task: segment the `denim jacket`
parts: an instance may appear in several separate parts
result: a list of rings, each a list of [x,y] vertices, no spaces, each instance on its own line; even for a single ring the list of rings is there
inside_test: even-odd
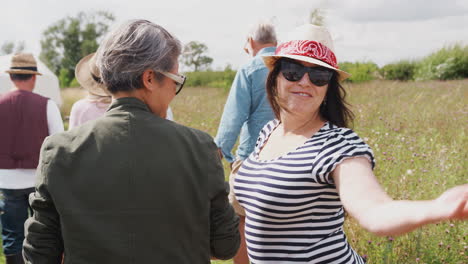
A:
[[[260,131],[267,122],[274,119],[274,115],[266,96],[265,83],[269,71],[266,67],[263,62],[262,56],[275,54],[275,47],[268,47],[261,49],[250,62],[239,69],[232,85],[224,110],[215,140],[215,142],[228,162],[233,162],[236,158],[232,155],[231,151],[240,133],[239,146],[236,153],[237,158],[243,160],[247,158],[253,150]]]

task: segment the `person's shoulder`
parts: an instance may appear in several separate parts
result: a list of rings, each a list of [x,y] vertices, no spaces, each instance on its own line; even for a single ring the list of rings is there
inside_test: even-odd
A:
[[[256,57],[250,59],[246,64],[242,65],[239,69],[239,71],[243,71],[246,75],[251,75],[258,72],[262,72],[268,73],[268,69],[264,64],[262,56],[254,56]]]
[[[88,99],[87,101],[84,97],[83,99],[81,99],[77,101],[74,104],[73,102],[72,108],[74,107],[76,107],[74,108],[79,107],[89,104],[88,101]]]
[[[275,54],[275,48],[273,47],[269,47],[262,49],[253,59],[252,57],[251,63],[252,67],[260,70],[267,69],[266,65],[264,64],[264,60],[263,58],[264,56],[273,55]]]
[[[171,121],[168,120],[169,123],[171,127],[172,127],[177,131],[183,136],[189,137],[190,139],[195,140],[201,142],[213,142],[213,137],[209,134],[208,133],[198,129],[185,126],[175,122]]]
[[[97,137],[101,139],[107,135],[116,135],[112,129],[112,123],[116,122],[108,118],[101,117],[103,118],[94,119],[74,127],[71,129],[66,131],[55,133],[47,137],[47,140],[43,142],[49,144],[49,147],[58,150],[65,152],[74,153],[78,149],[92,141],[94,145]],[[123,130],[118,132],[122,134]],[[123,124],[121,127],[125,127]]]
[[[278,119],[275,119],[268,121],[263,127],[260,132],[260,136],[265,136],[271,133],[278,125],[280,121]]]
[[[328,132],[331,135],[347,137],[348,136],[356,133],[350,128],[344,127],[340,127],[333,124],[329,122],[327,122],[324,126],[324,130]]]
[[[106,110],[108,106],[104,106],[106,104],[103,104],[103,107],[101,107],[99,106],[99,102],[93,101],[91,101],[85,98],[84,98],[77,101],[72,105],[71,112],[87,112],[91,111],[93,112],[97,111],[100,113],[102,113],[102,109]]]
[[[48,101],[50,98],[47,97],[34,92],[24,91],[18,90],[18,94],[21,96],[28,96],[34,98],[39,99],[43,101]]]
[[[261,56],[255,56],[250,62],[246,68],[247,72],[250,74],[252,74],[258,72],[268,72],[268,68],[265,65],[263,60]]]
[[[50,100],[49,99],[49,98],[42,95],[38,94],[34,92],[27,91],[16,89],[15,89],[2,94],[0,98],[7,98],[5,99],[12,98],[18,98],[25,97],[38,98],[43,100],[44,101]]]
[[[342,141],[346,141],[349,143],[359,143],[363,142],[363,141],[355,131],[350,128],[337,126],[329,122],[327,122],[322,129],[322,134],[323,132],[326,136],[327,134],[328,139],[341,139]]]
[[[67,131],[66,131],[55,133],[47,137],[47,141],[54,144],[55,145],[59,146],[60,145],[69,145],[74,144],[77,138],[81,138],[86,136],[88,134],[92,134],[93,126],[93,122],[87,122]]]
[[[354,131],[350,128],[343,127],[339,127],[328,122],[327,125],[328,126],[324,133],[328,133],[328,135],[325,142],[323,146],[323,150],[327,150],[328,155],[334,155],[341,158],[346,157],[364,156],[369,159],[373,168],[375,165],[375,161],[373,152],[370,146]]]
[[[73,145],[73,141],[75,137],[74,135],[76,131],[71,130],[73,132],[67,131],[55,133],[46,137],[42,145],[42,150],[44,153],[48,153],[49,155],[53,154],[62,156],[66,150],[67,149],[68,149]]]
[[[32,95],[38,98],[40,98],[44,100],[48,100],[46,101],[50,100],[50,98],[39,94],[33,92],[32,94],[34,94]]]
[[[328,122],[327,121],[326,128],[324,129],[324,133],[327,134],[328,142],[332,144],[342,144],[359,147],[370,148],[367,144],[355,131],[350,128],[343,127],[339,127]]]

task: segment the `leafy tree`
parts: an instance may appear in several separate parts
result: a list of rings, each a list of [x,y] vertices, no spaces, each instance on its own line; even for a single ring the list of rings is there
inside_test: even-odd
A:
[[[468,45],[459,44],[456,44],[447,46],[425,57],[417,63],[416,69],[414,73],[414,80],[444,80],[468,78]]]
[[[68,85],[68,82],[74,79],[74,69],[79,60],[86,55],[96,51],[98,47],[98,41],[108,30],[109,26],[115,19],[111,13],[101,11],[93,13],[87,14],[83,12],[78,13],[77,17],[67,17],[58,21],[50,26],[43,32],[43,36],[41,40],[41,50],[40,59],[53,71],[62,78],[61,85],[64,86]]]
[[[312,10],[311,14],[310,12],[309,23],[319,26],[324,26],[325,24],[325,17],[324,12],[319,8],[315,8],[317,9]]]
[[[416,69],[417,63],[411,61],[405,60],[403,60],[396,63],[388,64],[379,69],[380,74],[386,79],[389,80],[397,80],[406,81],[411,80],[414,78],[414,74]]]
[[[345,81],[352,82],[361,82],[373,80],[377,78],[378,76],[378,69],[379,71],[378,65],[372,62],[343,62],[339,65],[341,70],[345,71],[351,74],[351,77]]]
[[[185,65],[189,67],[193,67],[193,70],[196,72],[203,68],[208,68],[214,60],[210,57],[209,57],[204,54],[208,51],[208,47],[205,44],[195,41],[191,41],[184,46],[182,57],[182,61]]]
[[[24,41],[19,42],[15,44],[13,41],[5,41],[2,45],[0,49],[0,55],[4,55],[21,52],[24,51],[25,45]]]

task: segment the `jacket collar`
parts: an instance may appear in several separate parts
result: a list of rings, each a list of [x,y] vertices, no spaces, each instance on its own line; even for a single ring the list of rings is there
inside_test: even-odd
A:
[[[259,51],[258,52],[255,57],[258,57],[266,54],[267,53],[274,53],[276,49],[276,47],[274,46],[270,47],[267,47],[263,48]]]
[[[142,101],[134,97],[124,97],[122,98],[114,99],[110,106],[108,110],[109,111],[113,109],[132,108],[143,110],[148,112],[152,112],[151,111],[147,105]]]

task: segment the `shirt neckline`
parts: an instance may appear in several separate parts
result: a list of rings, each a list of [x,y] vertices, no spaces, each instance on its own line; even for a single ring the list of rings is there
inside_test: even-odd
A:
[[[329,121],[325,121],[325,122],[320,129],[316,132],[302,144],[298,146],[294,149],[279,156],[273,159],[266,160],[262,159],[259,158],[259,154],[261,150],[262,149],[274,130],[278,127],[281,122],[277,119],[275,119],[274,122],[274,127],[272,127],[261,143],[255,150],[253,154],[254,160],[255,161],[261,163],[273,162],[281,159],[291,154],[292,153],[296,152],[302,148],[307,144],[314,139],[324,131],[329,124]]]

